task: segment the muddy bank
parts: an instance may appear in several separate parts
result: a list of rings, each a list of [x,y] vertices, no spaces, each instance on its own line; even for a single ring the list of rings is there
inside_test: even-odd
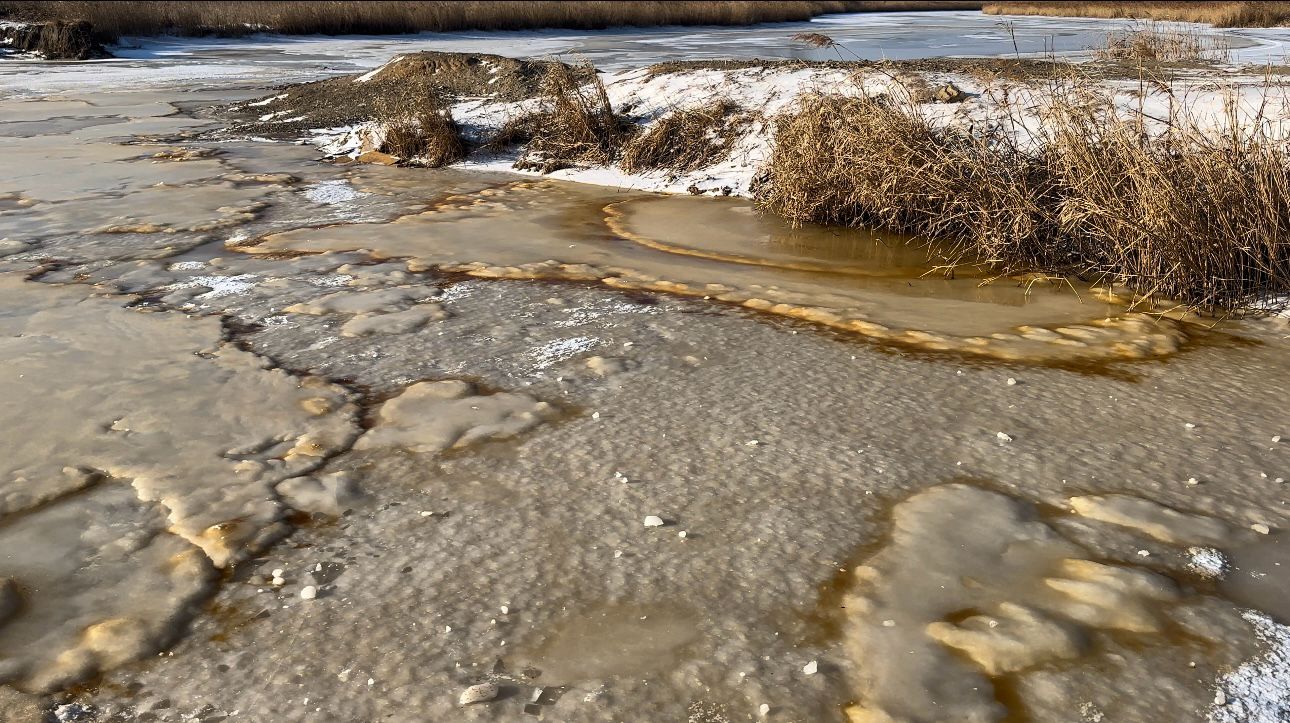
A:
[[[356,125],[374,121],[387,122],[404,115],[416,115],[419,106],[458,102],[466,98],[479,98],[501,103],[514,103],[540,96],[543,76],[554,61],[522,60],[482,53],[441,53],[428,51],[400,56],[376,70],[356,76],[346,76],[284,88],[273,96],[216,110],[217,116],[230,122],[230,131],[279,138],[291,138],[307,135],[311,129]]]

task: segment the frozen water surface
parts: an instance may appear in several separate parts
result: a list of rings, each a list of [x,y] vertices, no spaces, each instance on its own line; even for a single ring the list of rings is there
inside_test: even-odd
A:
[[[192,139],[210,125],[177,109],[269,95],[272,84],[377,68],[394,53],[426,49],[581,55],[612,69],[683,57],[825,57],[785,39],[806,29],[827,32],[865,58],[1012,53],[1012,41],[991,16],[948,14],[840,16],[755,28],[441,34],[399,38],[160,39],[129,41],[117,60],[78,64],[0,62],[0,240],[0,429],[0,719],[187,720],[707,720],[1283,720],[1287,712],[1285,479],[1290,472],[1284,381],[1290,368],[1285,318],[1211,324],[1127,314],[1120,300],[972,276],[926,276],[927,253],[871,231],[790,227],[752,212],[746,200],[676,197],[477,169],[424,170],[321,163],[311,146]],[[1078,52],[1114,22],[1017,19],[1022,52]],[[1242,59],[1274,57],[1286,30],[1230,31]]]

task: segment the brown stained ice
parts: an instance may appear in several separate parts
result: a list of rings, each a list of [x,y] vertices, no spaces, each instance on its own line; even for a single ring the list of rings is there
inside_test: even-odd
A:
[[[871,232],[792,228],[782,222],[754,215],[746,202],[646,195],[551,181],[518,181],[499,187],[480,178],[475,189],[452,193],[424,211],[398,218],[373,235],[368,224],[344,224],[274,233],[244,250],[253,252],[369,250],[381,257],[406,259],[411,270],[435,268],[486,278],[584,281],[626,290],[654,291],[702,298],[777,315],[801,319],[899,346],[1005,360],[1095,362],[1163,357],[1179,351],[1190,339],[1189,325],[1175,319],[1123,313],[1123,299],[1092,288],[1081,295],[1062,285],[999,280],[985,285],[981,276],[963,268],[956,278],[918,275],[927,268],[926,251],[904,247],[905,239],[873,238]],[[381,188],[373,183],[363,189],[377,194]]]
[[[396,397],[381,404],[376,426],[362,436],[354,446],[360,450],[399,448],[425,454],[434,454],[448,449],[462,447],[484,440],[510,438],[556,416],[557,408],[523,393],[505,392],[481,395],[469,382],[449,380],[412,384]]]
[[[111,719],[204,717],[207,705],[264,719],[290,719],[318,708],[353,721],[416,713],[428,719],[506,719],[546,685],[530,708],[557,720],[678,719],[697,709],[805,720],[868,720],[1072,719],[1091,701],[1129,721],[1206,707],[1212,681],[1258,651],[1232,600],[1285,616],[1276,490],[1258,479],[1256,465],[1278,476],[1281,452],[1239,446],[1271,435],[1284,357],[1275,339],[1243,356],[1220,348],[1141,368],[1150,385],[1031,367],[999,374],[945,357],[874,354],[832,334],[811,334],[720,310],[719,304],[795,318],[898,346],[1017,361],[1153,359],[1174,354],[1197,334],[1194,323],[1123,313],[1122,299],[1009,278],[984,285],[978,272],[923,276],[923,251],[871,232],[789,228],[733,200],[670,197],[494,174],[306,164],[303,149],[230,142],[218,153],[120,141],[200,126],[150,91],[130,100],[3,102],[7,122],[49,124],[59,135],[0,138],[0,257],[0,421],[8,432],[0,480],[0,719],[45,716],[15,691],[52,692],[112,669],[108,685],[58,694],[100,706]],[[895,529],[856,573],[838,638],[824,640],[807,622],[817,587],[884,528],[877,518],[894,504]],[[289,185],[314,181],[351,183],[392,222],[323,225]],[[1165,407],[1212,409],[1213,438],[1165,439],[1151,429]],[[1233,561],[1227,579],[1198,582],[1180,551],[1203,543]],[[1199,491],[1143,482],[1143,498],[1110,493],[1105,481],[1145,475],[1214,479]],[[353,398],[323,374],[389,393],[361,434]],[[267,551],[293,510],[337,516],[360,510]],[[503,696],[467,710],[456,707],[459,691],[505,666]],[[970,468],[991,479],[1024,479],[1008,494],[939,482]],[[284,589],[219,572],[234,565],[289,568]],[[1030,498],[1058,504],[1079,488],[1069,525],[1041,516]],[[642,529],[643,514],[665,515],[678,526]],[[232,615],[198,613],[212,595]],[[1240,530],[1254,520],[1273,525],[1268,537]],[[586,282],[577,284],[489,283],[486,279]],[[100,263],[75,262],[74,245]],[[1214,401],[1241,400],[1239,414]],[[300,604],[304,583],[319,595]]]
[[[1079,676],[1115,667],[1106,661],[1110,655],[1131,669],[1132,687],[1144,691],[1144,705],[1186,706],[1163,676],[1142,658],[1144,647],[1175,644],[1199,657],[1207,647],[1252,648],[1251,632],[1232,633],[1240,609],[1226,601],[1186,590],[1169,576],[1138,565],[1087,560],[1088,553],[1041,519],[1034,504],[965,484],[947,484],[918,493],[894,507],[891,541],[853,572],[854,590],[846,602],[845,648],[854,666],[855,704],[846,711],[851,721],[993,721],[1069,703],[1052,683],[1037,683],[1053,670]],[[1160,504],[1116,494],[1114,525],[1129,525],[1183,543],[1196,534],[1205,542],[1223,523],[1210,517],[1162,515]],[[1185,627],[1194,638],[1187,642],[1166,638],[1167,628]],[[1001,698],[999,688],[1006,679],[1018,695]],[[1123,644],[1123,634],[1137,635],[1136,644]],[[1137,714],[1128,706],[1121,711],[1129,719]],[[1076,506],[1082,515],[1098,508]]]
[[[17,514],[88,485],[98,473],[128,480],[140,498],[164,507],[172,531],[204,550],[216,566],[224,566],[277,535],[282,509],[271,491],[278,482],[314,469],[330,454],[348,447],[357,433],[353,408],[341,389],[316,379],[300,379],[270,367],[265,360],[222,343],[219,320],[148,314],[122,308],[118,302],[86,296],[82,289],[43,287],[6,276],[1,281],[0,352],[8,362],[0,409],[5,428],[27,430],[11,440],[0,466],[0,475],[8,481],[0,498],[0,514]],[[47,441],[53,433],[64,441],[51,449]],[[175,389],[183,389],[182,403],[175,403]]]

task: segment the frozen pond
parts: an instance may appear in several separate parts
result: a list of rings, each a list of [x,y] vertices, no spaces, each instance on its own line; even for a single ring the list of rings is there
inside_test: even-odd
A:
[[[1158,721],[1280,723],[1290,706],[1286,477],[1290,477],[1289,330],[1283,318],[1221,324],[1129,312],[1122,297],[1028,279],[928,273],[928,254],[887,233],[789,224],[755,213],[747,199],[669,195],[477,168],[424,169],[323,161],[313,146],[200,135],[217,125],[185,110],[264,95],[272,85],[377,67],[395,53],[425,49],[581,56],[610,69],[690,57],[827,57],[788,42],[794,32],[825,31],[865,58],[1012,53],[1012,41],[991,16],[949,13],[842,16],[753,28],[424,35],[413,38],[282,38],[150,40],[104,63],[0,62],[0,428],[8,431],[0,459],[0,721],[14,722],[467,720],[654,721]],[[1077,51],[1113,23],[1018,19],[1021,51]],[[1275,31],[1241,31],[1254,53],[1280,48]]]
[[[927,13],[877,13],[822,16],[808,22],[766,24],[750,27],[684,27],[615,29],[591,32],[549,31],[428,33],[404,36],[289,37],[125,39],[113,50],[118,59],[83,63],[40,63],[38,73],[28,62],[0,62],[0,91],[10,95],[29,96],[61,91],[146,85],[206,89],[294,82],[341,73],[361,72],[380,65],[396,54],[426,50],[494,53],[516,57],[557,56],[567,59],[585,58],[606,71],[667,61],[713,58],[890,59],[896,60],[952,56],[1077,56],[1102,43],[1107,33],[1133,25],[1127,21],[1016,16],[1007,18],[966,11]],[[1290,32],[1283,29],[1239,29],[1214,31],[1233,47],[1232,60],[1239,63],[1285,63]],[[790,38],[801,32],[822,32],[837,40],[844,50],[810,48]]]

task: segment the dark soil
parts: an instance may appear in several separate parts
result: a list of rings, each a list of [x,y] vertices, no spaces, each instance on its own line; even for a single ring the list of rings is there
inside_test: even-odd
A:
[[[272,137],[294,137],[310,129],[349,125],[389,115],[390,98],[426,98],[440,105],[464,98],[481,97],[510,102],[540,96],[542,80],[553,61],[524,60],[479,53],[422,52],[400,56],[367,81],[359,82],[354,74],[282,88],[273,94],[288,97],[255,107],[242,103],[218,110],[217,114],[232,119],[232,131]],[[259,121],[260,116],[285,110],[281,117],[300,119],[285,122]]]

